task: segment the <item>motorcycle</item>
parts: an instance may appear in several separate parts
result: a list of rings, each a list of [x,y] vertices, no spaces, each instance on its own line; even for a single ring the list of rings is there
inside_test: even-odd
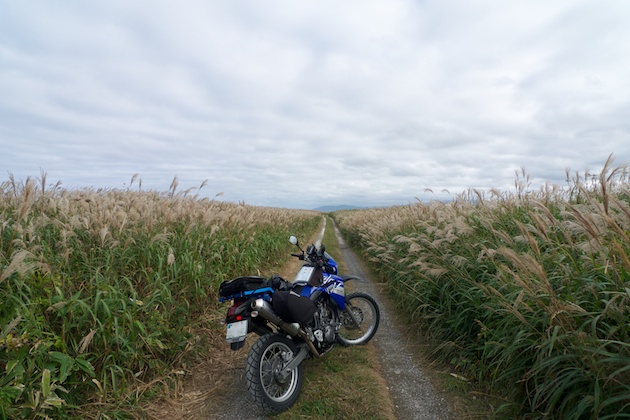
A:
[[[266,278],[258,276],[239,277],[222,283],[219,289],[219,301],[232,303],[226,314],[226,339],[233,351],[242,348],[249,333],[254,333],[260,337],[252,346],[247,356],[246,377],[247,387],[253,398],[266,412],[278,413],[286,410],[296,402],[299,396],[303,380],[302,362],[308,358],[318,358],[329,352],[336,343],[345,346],[361,345],[370,341],[378,329],[380,318],[379,306],[373,297],[363,292],[345,293],[345,283],[352,280],[365,281],[355,275],[338,275],[338,264],[325,250],[324,246],[309,245],[305,252],[294,235],[289,239],[301,252],[290,254],[304,262],[292,283],[276,275]]]

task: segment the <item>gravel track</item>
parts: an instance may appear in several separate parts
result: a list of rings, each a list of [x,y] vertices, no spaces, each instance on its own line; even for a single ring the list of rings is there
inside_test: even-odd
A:
[[[387,383],[391,398],[394,404],[396,418],[406,420],[425,419],[438,420],[455,418],[453,411],[446,401],[431,384],[429,377],[425,372],[419,359],[414,356],[413,345],[409,340],[400,321],[393,310],[391,302],[370,279],[372,277],[363,266],[355,254],[344,242],[336,226],[333,226],[339,243],[339,247],[346,265],[346,271],[366,279],[365,283],[355,282],[354,288],[372,295],[378,301],[381,312],[381,323],[373,340],[382,370],[381,374]],[[231,419],[238,418],[260,420],[267,418],[261,409],[255,405],[247,389],[245,378],[245,361],[248,349],[242,349],[237,356],[235,352],[233,357],[240,357],[234,369],[234,379],[226,390],[224,400],[219,404],[210,408],[206,418],[211,419]],[[325,224],[316,243],[320,244]]]
[[[394,404],[396,418],[405,420],[420,419],[438,420],[455,418],[452,409],[445,400],[432,385],[419,360],[412,350],[413,343],[409,339],[389,300],[374,283],[370,280],[372,276],[366,271],[354,252],[346,245],[336,226],[334,226],[342,256],[345,263],[347,272],[360,276],[367,281],[356,288],[364,291],[377,299],[381,313],[381,322],[378,330],[373,340],[382,370],[382,374],[387,383]]]

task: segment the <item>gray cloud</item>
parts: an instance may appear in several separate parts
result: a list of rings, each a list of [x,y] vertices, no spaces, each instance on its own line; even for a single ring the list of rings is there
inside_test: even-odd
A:
[[[166,1],[114,1],[90,4],[76,0],[55,4],[43,1],[0,3],[0,168],[18,177],[37,176],[42,169],[68,186],[123,187],[138,172],[146,188],[166,190],[175,175],[184,189],[208,180],[205,195],[225,191],[224,199],[263,205],[312,208],[323,204],[391,205],[437,196],[444,188],[456,194],[467,188],[512,188],[516,171],[524,166],[536,183],[564,183],[564,168],[597,170],[612,152],[620,164],[630,161],[630,78],[630,44],[621,41],[630,37],[630,5],[618,1],[564,0],[551,3],[541,0],[504,4],[491,1],[432,0],[420,3],[409,0],[345,2],[210,2],[197,0],[175,5]]]

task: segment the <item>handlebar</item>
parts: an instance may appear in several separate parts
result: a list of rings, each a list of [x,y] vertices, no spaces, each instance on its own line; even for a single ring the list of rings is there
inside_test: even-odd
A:
[[[324,259],[322,257],[317,250],[318,249],[314,247],[310,249],[311,253],[291,253],[291,256],[298,258],[300,260],[306,260],[310,262],[310,263],[319,264],[325,263]]]
[[[329,273],[337,274],[337,264],[331,256],[326,253],[324,244],[320,244],[320,250],[313,244],[310,245],[304,250],[300,247],[297,238],[290,236],[290,242],[298,247],[301,253],[292,253],[291,256],[295,257],[302,261],[306,261],[310,265]]]

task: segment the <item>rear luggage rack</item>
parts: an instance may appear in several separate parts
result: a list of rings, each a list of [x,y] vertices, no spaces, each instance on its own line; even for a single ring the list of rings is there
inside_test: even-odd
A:
[[[274,289],[268,287],[247,291],[243,291],[232,295],[219,297],[219,301],[222,302],[228,301],[230,300],[243,298],[258,294],[263,294],[262,298],[268,301],[272,300],[271,299],[271,295],[274,293]]]

